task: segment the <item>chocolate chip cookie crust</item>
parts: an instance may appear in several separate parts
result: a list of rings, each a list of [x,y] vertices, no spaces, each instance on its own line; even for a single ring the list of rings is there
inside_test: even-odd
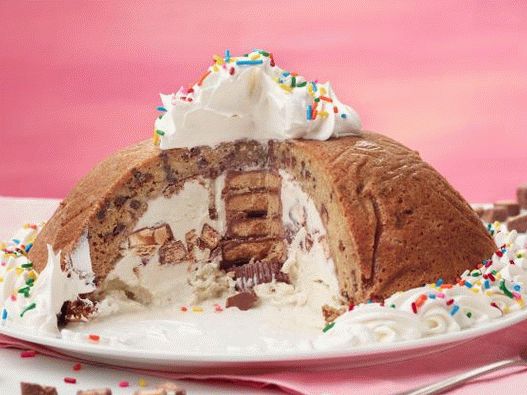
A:
[[[30,253],[36,271],[42,271],[46,264],[48,243],[55,251],[62,250],[63,269],[82,237],[88,238],[92,267],[97,284],[101,284],[121,256],[121,246],[126,243],[151,200],[161,195],[170,196],[178,193],[187,181],[199,178],[215,180],[223,172],[228,174],[255,172],[249,179],[249,190],[257,174],[267,188],[250,191],[252,204],[264,204],[266,210],[260,210],[260,225],[250,229],[247,237],[236,237],[248,227],[247,222],[232,234],[222,235],[213,246],[214,253],[223,255],[222,267],[226,270],[236,269],[243,273],[243,267],[258,262],[278,267],[285,261],[285,248],[279,246],[288,238],[286,232],[270,213],[277,212],[278,199],[271,194],[278,170],[285,170],[294,176],[314,202],[326,229],[329,254],[333,258],[342,296],[349,303],[359,303],[370,299],[379,300],[397,291],[419,286],[441,277],[448,282],[453,282],[458,274],[491,256],[496,247],[477,216],[466,202],[439,173],[421,159],[417,153],[380,134],[364,132],[359,136],[352,136],[324,141],[304,140],[273,141],[266,143],[243,141],[223,143],[214,148],[208,147],[161,150],[149,140],[121,150],[99,164],[73,189],[38,236]],[[228,248],[234,243],[244,246],[244,259],[228,261]],[[208,239],[199,228],[201,238],[215,241],[215,235],[209,233]],[[210,206],[209,217],[214,218],[216,207]],[[244,203],[239,197],[233,208]],[[251,243],[259,246],[259,256]],[[226,201],[233,200],[232,195],[226,194]]]

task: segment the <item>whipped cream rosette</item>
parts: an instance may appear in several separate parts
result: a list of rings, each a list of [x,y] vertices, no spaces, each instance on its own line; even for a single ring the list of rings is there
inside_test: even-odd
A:
[[[501,230],[499,224],[489,226],[489,230],[499,248],[490,259],[483,261],[477,269],[465,271],[456,284],[446,284],[440,279],[435,283],[397,293],[385,300],[383,304],[373,303],[354,306],[326,327],[322,335],[314,341],[314,347],[321,349],[330,349],[344,346],[415,339],[428,336],[453,332],[472,327],[524,308],[527,294],[527,274],[526,251],[522,243],[517,242],[518,232]]]

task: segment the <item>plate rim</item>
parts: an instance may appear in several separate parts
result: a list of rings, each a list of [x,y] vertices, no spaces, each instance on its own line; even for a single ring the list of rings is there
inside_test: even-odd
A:
[[[285,362],[353,358],[408,351],[436,347],[475,339],[482,336],[502,330],[527,320],[527,309],[500,317],[482,325],[453,332],[420,338],[389,343],[377,343],[358,346],[349,346],[342,349],[317,350],[317,349],[291,351],[276,353],[265,352],[251,353],[205,354],[201,352],[191,353],[179,353],[171,351],[150,351],[142,349],[126,348],[113,348],[106,344],[94,344],[68,340],[47,335],[40,335],[32,331],[20,331],[21,327],[8,325],[0,325],[0,334],[16,339],[51,348],[67,355],[71,354],[95,357],[115,358],[117,356],[120,361],[145,361],[199,363],[253,363],[272,362],[276,363]]]

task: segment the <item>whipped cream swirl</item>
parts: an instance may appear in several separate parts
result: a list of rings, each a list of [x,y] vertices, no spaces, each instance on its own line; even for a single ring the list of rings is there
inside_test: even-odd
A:
[[[226,51],[225,57],[214,56],[214,62],[192,87],[188,89],[180,88],[179,92],[169,95],[161,95],[162,107],[157,108],[164,113],[155,122],[154,139],[161,149],[166,149],[204,145],[214,146],[222,142],[233,141],[241,139],[268,140],[282,140],[298,138],[320,140],[352,134],[358,134],[361,128],[361,124],[358,114],[350,107],[340,102],[336,96],[329,82],[308,81],[301,76],[282,69],[275,65],[272,54],[261,50],[256,50],[243,56],[233,57]]]
[[[396,293],[382,303],[368,303],[359,305],[337,318],[312,344],[318,349],[330,349],[360,345],[408,340],[457,331],[475,326],[524,308],[527,295],[527,252],[525,248],[525,235],[518,237],[517,231],[507,232],[489,224],[489,229],[494,237],[498,249],[491,259],[485,260],[477,269],[464,271],[458,284],[444,284],[442,280],[418,288]]]

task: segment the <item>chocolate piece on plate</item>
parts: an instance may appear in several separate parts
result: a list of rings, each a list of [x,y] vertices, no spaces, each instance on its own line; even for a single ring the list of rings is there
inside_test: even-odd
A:
[[[505,207],[501,207],[497,206],[499,207],[494,207],[486,209],[485,210],[481,218],[486,222],[491,223],[496,221],[503,222],[507,219],[508,215],[508,211]]]
[[[506,208],[509,217],[518,215],[520,212],[520,207],[518,203],[512,200],[503,200],[495,202],[494,206],[497,207],[502,207]]]
[[[47,386],[43,386],[38,384],[22,382],[20,384],[21,391],[21,395],[59,395],[55,387]]]
[[[514,230],[518,232],[523,233],[527,232],[527,214],[524,214],[509,218],[507,221],[507,227],[509,231]]]
[[[258,301],[258,297],[252,292],[241,292],[237,294],[229,297],[228,296],[226,303],[226,307],[228,308],[232,307],[236,307],[244,311],[249,309],[253,307]]]
[[[175,383],[173,382],[168,381],[166,382],[161,384],[157,386],[157,390],[158,389],[166,390],[168,395],[186,395],[186,390]]]
[[[77,395],[112,395],[112,392],[110,388],[99,388],[101,389],[97,389],[81,390],[77,391]]]
[[[527,184],[523,184],[518,187],[517,192],[517,200],[521,209],[527,209]]]
[[[145,390],[138,390],[134,392],[134,395],[168,395],[166,390],[162,389],[147,389]]]

